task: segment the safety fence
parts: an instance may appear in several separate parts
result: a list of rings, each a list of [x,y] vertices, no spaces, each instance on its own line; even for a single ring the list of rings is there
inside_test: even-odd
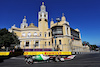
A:
[[[53,44],[55,45],[51,44],[49,44],[43,45],[45,44],[40,44],[38,45],[34,45],[30,47],[31,46],[24,46],[23,49],[25,51],[57,51],[55,50],[61,51],[65,51],[78,52],[89,52],[90,51],[88,46],[74,46],[67,44],[55,44],[57,45]]]
[[[51,44],[44,44],[34,45],[34,44],[30,46],[25,46],[22,48],[24,52],[25,51],[65,51],[78,52],[90,52],[90,50],[88,46],[83,46],[79,47],[81,46],[77,46],[66,44],[55,44],[57,45],[53,44],[55,45]],[[15,47],[8,47],[4,49],[0,49],[0,51],[7,51],[14,50],[18,50],[18,48],[15,49]]]

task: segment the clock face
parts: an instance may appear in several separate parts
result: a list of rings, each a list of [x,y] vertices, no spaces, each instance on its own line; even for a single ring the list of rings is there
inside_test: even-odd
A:
[[[42,7],[42,11],[43,10],[46,8]]]

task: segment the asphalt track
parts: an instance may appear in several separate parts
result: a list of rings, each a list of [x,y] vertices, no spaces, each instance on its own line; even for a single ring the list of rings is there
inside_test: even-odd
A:
[[[88,54],[84,54],[76,55],[76,56],[73,60],[69,60],[64,62],[58,62],[44,63],[40,63],[30,64],[32,65],[25,64],[23,56],[14,57],[7,59],[6,59],[2,62],[0,63],[0,67],[100,67],[100,53],[92,53]]]

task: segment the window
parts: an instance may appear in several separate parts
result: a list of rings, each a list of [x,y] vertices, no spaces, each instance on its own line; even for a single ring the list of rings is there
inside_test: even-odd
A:
[[[25,36],[25,33],[23,33],[22,36]]]
[[[41,19],[38,20],[41,21]]]
[[[78,32],[71,28],[71,34],[74,38],[75,37],[79,38],[79,32]]]
[[[26,46],[29,46],[29,41],[26,41]]]
[[[31,35],[30,31],[28,34],[28,37],[32,36]]]
[[[42,17],[42,15],[39,16]]]
[[[59,40],[59,44],[61,45],[61,40]]]
[[[52,39],[52,47],[53,45],[53,37]]]
[[[46,43],[45,41],[45,45],[46,47]]]
[[[59,34],[62,34],[62,29],[61,28],[57,28],[57,31],[55,31]]]
[[[47,22],[47,19],[44,20]]]
[[[50,31],[49,33],[49,38],[50,36]]]
[[[46,17],[46,14],[43,16]]]
[[[63,31],[62,26],[57,26],[59,27],[53,27],[52,30],[52,36],[57,35],[63,35]]]
[[[49,41],[49,45],[50,47],[50,43]]]
[[[41,37],[41,32],[40,35]]]
[[[68,27],[67,29],[67,35],[68,33]]]
[[[34,36],[37,36],[37,33],[35,31]]]
[[[45,36],[46,38],[46,34],[45,32]]]
[[[26,28],[26,26],[23,27]]]
[[[39,42],[35,42],[35,47],[39,45]]]

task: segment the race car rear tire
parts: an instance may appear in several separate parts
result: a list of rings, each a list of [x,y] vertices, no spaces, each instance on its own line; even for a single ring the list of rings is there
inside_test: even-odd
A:
[[[56,57],[55,60],[55,62],[59,62],[60,61],[58,57]]]

